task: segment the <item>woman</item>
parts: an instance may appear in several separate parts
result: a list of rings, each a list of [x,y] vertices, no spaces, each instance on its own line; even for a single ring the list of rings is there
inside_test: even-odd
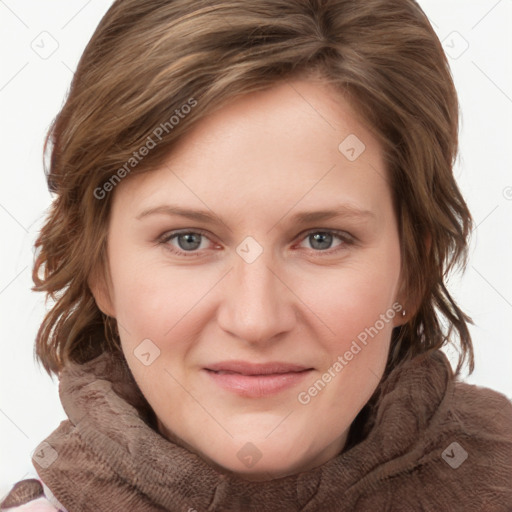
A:
[[[447,291],[444,278],[452,268],[465,263],[472,220],[451,171],[457,152],[458,118],[457,97],[442,47],[423,12],[413,0],[345,0],[143,1],[116,1],[102,20],[80,60],[67,101],[48,134],[47,147],[51,153],[48,183],[56,198],[36,245],[35,288],[56,299],[37,334],[37,356],[48,372],[59,375],[61,401],[69,418],[37,447],[32,460],[40,478],[20,481],[2,503],[2,510],[126,511],[225,511],[510,510],[512,506],[512,406],[503,395],[456,380],[465,361],[474,369],[468,318]],[[461,355],[455,374],[440,349],[450,341],[458,343]]]

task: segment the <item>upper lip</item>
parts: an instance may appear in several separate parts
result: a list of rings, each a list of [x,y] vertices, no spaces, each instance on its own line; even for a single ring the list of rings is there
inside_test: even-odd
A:
[[[260,364],[251,363],[243,361],[224,361],[207,366],[206,369],[217,372],[223,371],[237,373],[244,375],[260,375],[281,374],[295,372],[300,372],[306,370],[312,369],[312,368],[300,365],[281,362],[272,362]]]

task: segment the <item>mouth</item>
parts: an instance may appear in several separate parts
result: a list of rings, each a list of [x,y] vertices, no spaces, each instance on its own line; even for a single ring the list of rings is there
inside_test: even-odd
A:
[[[299,365],[278,362],[262,364],[254,364],[241,361],[231,361],[214,364],[204,369],[208,376],[220,387],[226,390],[248,398],[259,398],[276,394],[297,385],[315,369]]]

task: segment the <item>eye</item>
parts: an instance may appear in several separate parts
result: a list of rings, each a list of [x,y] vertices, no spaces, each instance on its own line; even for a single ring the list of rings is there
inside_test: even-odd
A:
[[[167,232],[158,239],[158,244],[164,245],[171,253],[181,256],[192,257],[196,257],[201,255],[201,250],[208,249],[208,241],[211,242],[206,233],[199,230],[191,231],[182,230],[180,231]],[[308,232],[300,239],[304,242],[309,241],[312,248],[310,250],[316,253],[326,253],[331,254],[345,249],[354,243],[354,237],[345,232],[334,230],[329,230],[315,229]],[[341,242],[332,249],[333,241],[337,238]]]
[[[309,242],[314,252],[327,252],[330,254],[346,248],[346,246],[354,243],[354,238],[350,235],[348,233],[335,230],[324,230],[314,229],[316,230],[311,230],[305,234],[304,242]],[[337,238],[341,241],[336,247],[332,248],[333,241]]]
[[[204,240],[209,240],[205,233],[198,231],[181,231],[177,232],[172,232],[164,234],[159,240],[159,243],[165,245],[166,248],[175,254],[187,256],[196,256],[200,254],[196,254],[198,249],[205,249],[205,246],[201,247]],[[170,243],[176,241],[178,247]]]

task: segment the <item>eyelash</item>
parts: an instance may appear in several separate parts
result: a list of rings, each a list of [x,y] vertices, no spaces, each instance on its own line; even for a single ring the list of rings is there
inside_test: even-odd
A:
[[[162,245],[173,254],[180,256],[191,257],[201,257],[201,250],[188,251],[184,251],[177,249],[169,244],[170,241],[180,235],[191,234],[198,234],[208,239],[209,239],[208,234],[200,229],[194,230],[183,230],[167,232],[160,236],[157,241],[157,244]],[[340,239],[343,243],[333,249],[319,250],[309,249],[315,253],[331,255],[345,249],[347,245],[354,245],[356,240],[353,236],[343,231],[324,229],[313,229],[306,232],[302,237],[300,241],[301,242],[309,237],[310,235],[319,233],[332,235]]]

